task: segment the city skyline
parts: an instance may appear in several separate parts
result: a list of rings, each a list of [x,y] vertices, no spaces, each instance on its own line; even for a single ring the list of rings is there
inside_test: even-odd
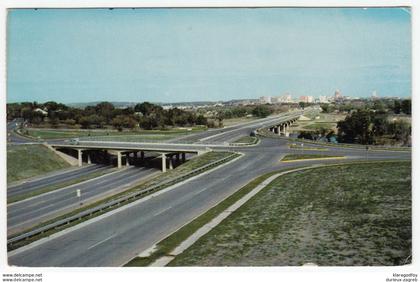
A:
[[[52,100],[65,103],[101,101],[145,101],[169,103],[183,101],[212,101],[242,99],[257,99],[262,96],[279,96],[289,93],[296,97],[303,95],[320,96],[331,96],[338,88],[344,96],[369,97],[374,90],[381,97],[411,97],[411,34],[410,11],[404,8],[266,8],[252,9],[236,8],[232,9],[112,9],[58,10],[28,9],[10,10],[8,20],[8,82],[7,102],[37,101],[43,102]]]

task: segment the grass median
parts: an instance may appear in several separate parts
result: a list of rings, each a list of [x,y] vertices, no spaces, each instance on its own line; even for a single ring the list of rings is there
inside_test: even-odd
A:
[[[235,144],[256,144],[258,140],[258,138],[253,136],[243,136],[232,142],[230,143]]]
[[[172,170],[170,170],[155,177],[144,181],[137,185],[125,191],[106,198],[89,205],[84,206],[71,212],[47,221],[21,233],[13,235],[15,237],[19,235],[55,222],[78,214],[82,212],[100,205],[123,197],[129,195],[134,194],[155,185],[174,179],[178,176],[188,173],[207,164],[227,158],[223,163],[224,163],[239,156],[239,154],[230,152],[209,152],[202,155],[198,156],[179,166]],[[140,198],[136,198],[125,202],[123,204],[99,211],[93,214],[79,219],[62,226],[60,226],[29,238],[19,241],[8,246],[8,251],[19,248],[42,238],[47,237],[57,232],[78,224],[85,221],[137,200]],[[163,189],[174,184],[186,180],[183,178],[169,184],[161,186],[159,190]],[[213,166],[205,170],[208,170],[214,168]],[[187,176],[191,177],[197,174]]]
[[[284,175],[274,180],[260,192],[171,262],[170,266],[299,266],[309,263],[325,266],[342,266],[371,265],[380,266],[403,265],[411,262],[411,163],[407,161],[389,161],[385,162],[360,162],[316,168]]]
[[[124,131],[110,130],[73,130],[53,129],[31,128],[22,130],[22,135],[37,139],[46,139],[44,140],[53,139],[73,138],[82,137],[89,137],[95,140],[108,140],[114,138],[118,141],[146,140],[151,140],[155,139],[158,141],[165,140],[180,136],[205,130],[205,128],[197,127],[189,129],[178,129],[156,130],[128,130]]]
[[[280,160],[283,162],[300,161],[305,160],[322,159],[343,158],[345,157],[341,156],[329,155],[319,154],[287,154]]]

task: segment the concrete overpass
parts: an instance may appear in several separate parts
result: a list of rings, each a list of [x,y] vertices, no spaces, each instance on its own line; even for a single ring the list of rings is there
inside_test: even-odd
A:
[[[71,149],[77,152],[78,165],[82,166],[84,159],[89,165],[91,162],[91,156],[94,154],[101,154],[106,158],[110,152],[116,155],[118,168],[122,168],[124,160],[126,166],[130,166],[129,157],[144,159],[144,152],[154,152],[159,154],[162,161],[162,171],[165,172],[167,168],[173,169],[173,156],[178,162],[181,158],[185,162],[185,153],[195,154],[199,154],[210,151],[209,146],[218,146],[214,144],[187,144],[165,143],[147,143],[125,142],[93,141],[80,141],[76,143],[72,143],[69,141],[56,141],[47,143],[56,149]],[[224,129],[220,133],[210,132],[203,133],[211,136],[201,138],[201,140],[209,138],[213,138],[219,136],[223,139],[227,138],[232,134],[249,134],[250,130],[254,130],[260,127],[267,127],[273,132],[287,136],[290,125],[296,121],[302,113],[299,111],[268,118],[263,120],[254,121],[247,124]]]
[[[160,154],[160,158],[162,159],[162,171],[165,172],[168,166],[171,170],[173,167],[173,157],[175,157],[178,162],[180,159],[185,162],[185,153],[196,154],[201,154],[212,150],[208,147],[203,145],[181,144],[136,143],[128,142],[107,142],[83,141],[72,144],[68,141],[62,141],[58,142],[50,142],[49,145],[56,149],[69,149],[77,151],[78,166],[82,166],[84,158],[89,165],[91,162],[91,158],[93,154],[100,154],[107,159],[109,153],[114,153],[117,157],[117,165],[120,169],[123,165],[123,158],[125,161],[125,165],[130,166],[129,157],[144,159],[144,152],[154,152]]]
[[[271,132],[275,134],[282,135],[288,137],[289,135],[289,129],[291,125],[299,119],[299,116],[293,116],[286,120],[284,120],[276,124],[272,125],[268,127],[270,131]]]

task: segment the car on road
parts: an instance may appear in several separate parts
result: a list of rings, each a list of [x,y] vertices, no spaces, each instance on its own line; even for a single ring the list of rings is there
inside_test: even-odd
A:
[[[73,138],[69,140],[68,139],[68,143],[72,145],[78,145],[80,141],[79,138]]]

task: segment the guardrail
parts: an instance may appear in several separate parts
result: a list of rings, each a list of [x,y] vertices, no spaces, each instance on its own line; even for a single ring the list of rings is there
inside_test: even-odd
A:
[[[184,174],[176,178],[165,181],[159,184],[154,185],[149,188],[138,191],[133,193],[111,201],[89,209],[81,212],[72,216],[62,219],[50,224],[40,227],[36,229],[14,237],[8,239],[7,244],[8,246],[12,246],[14,242],[15,243],[35,236],[43,233],[52,229],[55,229],[59,227],[92,215],[99,212],[100,213],[106,210],[117,207],[130,202],[151,193],[177,183],[187,178],[204,171],[210,168],[218,165],[229,160],[236,158],[239,154],[233,154],[224,158],[198,168]]]

